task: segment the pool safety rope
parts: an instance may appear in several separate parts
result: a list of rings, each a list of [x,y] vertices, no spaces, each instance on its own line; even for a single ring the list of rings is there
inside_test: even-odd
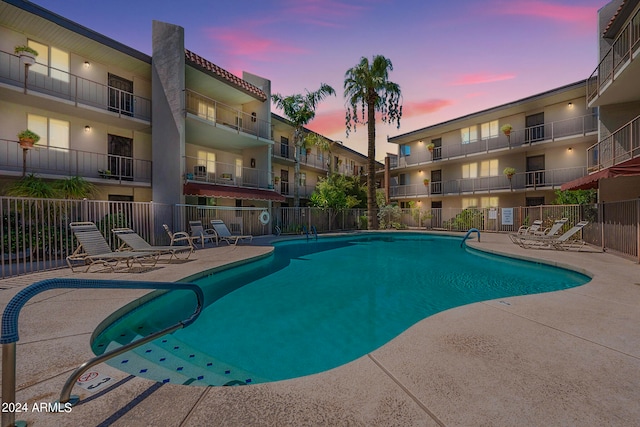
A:
[[[2,347],[2,402],[15,402],[16,372],[16,344],[19,339],[18,328],[18,323],[20,311],[31,298],[40,293],[55,289],[137,289],[176,290],[190,290],[196,294],[197,306],[193,314],[187,319],[175,325],[98,357],[86,362],[76,369],[65,385],[61,394],[59,403],[67,403],[70,399],[70,392],[75,382],[75,377],[80,375],[87,369],[109,358],[152,340],[159,336],[187,326],[194,322],[201,312],[204,302],[204,295],[202,289],[197,285],[185,283],[159,282],[141,282],[120,280],[66,279],[49,279],[35,283],[19,291],[9,302],[5,308],[2,317],[0,343]],[[21,421],[15,422],[15,412],[2,412],[2,427],[12,426],[23,423]]]

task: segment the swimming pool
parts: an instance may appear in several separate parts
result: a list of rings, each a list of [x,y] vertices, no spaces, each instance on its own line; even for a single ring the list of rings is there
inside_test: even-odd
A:
[[[111,360],[111,365],[132,374],[163,382],[198,385],[246,384],[281,380],[321,372],[347,363],[380,347],[420,320],[447,309],[479,301],[565,289],[586,283],[590,278],[578,273],[545,265],[502,257],[460,247],[461,238],[417,233],[377,233],[276,243],[273,256],[220,272],[196,281],[204,290],[206,307],[195,324]],[[185,318],[194,308],[193,296],[185,292],[171,292],[139,306],[100,332],[92,342],[96,354]]]

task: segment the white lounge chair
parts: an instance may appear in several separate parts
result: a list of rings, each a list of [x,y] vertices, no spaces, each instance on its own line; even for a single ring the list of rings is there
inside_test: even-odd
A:
[[[529,226],[524,225],[520,226],[516,234],[519,235],[533,234],[539,231],[544,221],[540,220],[534,220],[532,224]]]
[[[579,249],[583,247],[586,243],[581,239],[572,238],[589,223],[586,221],[580,221],[569,230],[560,236],[531,236],[522,238],[523,244],[522,246],[526,248],[549,248],[558,250]]]
[[[152,252],[160,255],[171,254],[169,261],[174,258],[178,259],[186,254],[185,259],[188,259],[191,254],[194,250],[192,242],[188,240],[189,245],[177,246],[153,246],[151,245],[133,230],[129,228],[116,228],[111,231],[123,242],[119,249],[120,250],[131,250],[135,252]]]
[[[210,222],[214,232],[216,233],[219,240],[224,241],[230,245],[232,242],[235,246],[240,240],[247,240],[251,243],[253,236],[251,235],[236,235],[232,234],[226,225],[222,220],[211,220]]]
[[[556,236],[557,234],[567,222],[569,218],[563,218],[555,220],[553,226],[544,230],[539,230],[529,234],[525,234],[519,235],[513,234],[509,236],[512,242],[517,244],[523,247],[541,245],[544,241],[544,239],[537,239],[537,237],[547,238],[551,238]]]
[[[116,266],[122,262],[126,262],[128,269],[132,270],[134,263],[138,263],[141,267],[152,267],[156,265],[158,258],[158,254],[153,252],[112,251],[108,244],[94,223],[90,222],[71,222],[70,228],[79,244],[75,251],[66,258],[67,263],[73,272],[77,272],[76,268],[81,267],[86,267],[83,272],[88,272],[92,265],[99,264],[114,271]]]
[[[203,228],[202,221],[198,220],[189,221],[190,231],[192,232],[190,236],[193,242],[200,240],[204,249],[205,245],[205,241],[208,240],[215,243],[217,246],[218,242],[218,237],[214,230],[208,229]]]
[[[193,240],[189,234],[183,231],[176,232],[172,232],[167,224],[163,224],[163,227],[167,233],[170,238],[170,245],[173,246],[182,242],[187,242],[187,245],[191,247],[195,250],[195,245],[193,244]]]

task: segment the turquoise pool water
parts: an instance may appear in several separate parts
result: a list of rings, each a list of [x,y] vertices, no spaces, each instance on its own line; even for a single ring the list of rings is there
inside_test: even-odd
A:
[[[461,238],[409,233],[380,233],[278,243],[271,257],[212,275],[196,281],[204,289],[207,307],[193,325],[113,360],[111,364],[127,372],[160,381],[204,385],[254,383],[287,379],[324,371],[347,363],[380,347],[420,320],[447,309],[479,301],[566,289],[586,283],[590,278],[574,272],[549,266],[492,255],[460,247]],[[185,292],[171,292],[138,308],[103,331],[92,343],[97,354],[103,351],[186,317],[194,308],[193,297]]]

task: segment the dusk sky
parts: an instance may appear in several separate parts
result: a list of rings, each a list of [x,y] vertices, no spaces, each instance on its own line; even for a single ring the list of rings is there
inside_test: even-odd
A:
[[[152,19],[184,26],[186,48],[239,76],[243,70],[272,80],[272,93],[286,95],[317,90],[322,82],[331,85],[338,96],[328,98],[319,105],[316,118],[307,127],[366,155],[366,127],[361,126],[347,138],[345,134],[345,103],[343,85],[346,70],[356,65],[362,56],[385,55],[393,64],[390,80],[400,85],[403,96],[403,115],[400,129],[378,122],[376,158],[383,159],[386,152],[397,153],[397,146],[386,142],[387,138],[586,79],[597,66],[597,10],[607,4],[608,0],[465,0],[445,1],[415,0],[270,0],[241,2],[226,0],[185,0],[174,2],[151,0],[113,0],[89,3],[85,0],[34,0],[36,4],[145,53],[151,54],[151,35]],[[283,114],[272,106],[272,112]]]

